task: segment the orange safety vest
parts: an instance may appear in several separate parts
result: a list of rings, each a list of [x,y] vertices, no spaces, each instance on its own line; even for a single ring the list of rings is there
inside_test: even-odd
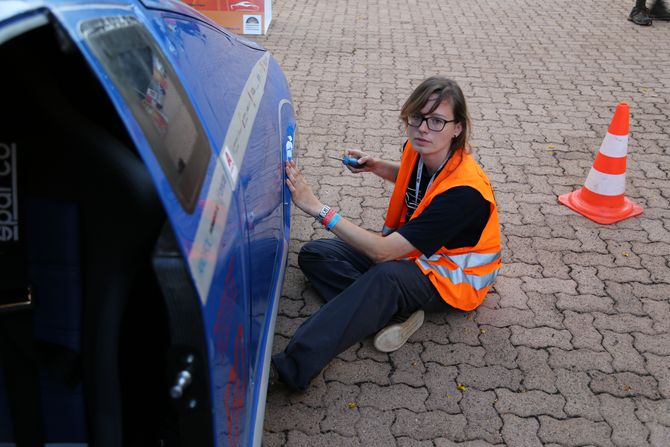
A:
[[[476,246],[451,249],[441,248],[428,258],[416,249],[406,257],[415,261],[424,274],[428,276],[442,298],[453,307],[467,311],[474,309],[481,304],[498,273],[501,263],[501,253],[500,230],[496,203],[491,185],[486,175],[473,158],[464,150],[457,150],[428,189],[410,219],[417,218],[436,196],[455,186],[468,186],[477,190],[490,204],[490,213],[488,221]],[[382,235],[387,235],[404,225],[407,212],[405,196],[411,175],[419,159],[419,155],[408,140],[402,157],[400,167],[391,198]]]

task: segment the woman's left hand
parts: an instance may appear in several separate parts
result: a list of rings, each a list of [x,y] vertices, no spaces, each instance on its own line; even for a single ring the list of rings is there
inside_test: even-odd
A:
[[[294,161],[287,161],[285,170],[287,177],[286,183],[291,193],[293,201],[296,206],[311,216],[313,217],[317,217],[323,206],[317,197],[316,197],[300,171],[297,167]]]

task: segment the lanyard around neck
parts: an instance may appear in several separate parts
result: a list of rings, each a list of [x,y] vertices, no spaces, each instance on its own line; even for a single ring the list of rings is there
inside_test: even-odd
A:
[[[416,178],[415,201],[418,207],[419,201],[419,191],[423,170],[424,164],[423,159],[421,156],[418,163]],[[429,181],[425,191],[424,196],[430,188],[435,178],[450,158],[452,154],[451,155],[451,150],[446,158],[442,163],[438,169],[434,172]]]

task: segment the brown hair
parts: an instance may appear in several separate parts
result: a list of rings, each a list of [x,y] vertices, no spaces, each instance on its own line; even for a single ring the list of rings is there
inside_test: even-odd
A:
[[[456,82],[443,76],[433,76],[423,81],[411,94],[402,107],[400,114],[400,119],[407,125],[409,115],[417,113],[420,115],[421,111],[430,100],[433,95],[436,95],[435,100],[431,108],[428,113],[433,112],[445,99],[451,105],[456,121],[461,124],[462,130],[460,134],[452,140],[450,150],[452,152],[458,149],[470,150],[471,122],[468,112],[465,98],[461,89]]]

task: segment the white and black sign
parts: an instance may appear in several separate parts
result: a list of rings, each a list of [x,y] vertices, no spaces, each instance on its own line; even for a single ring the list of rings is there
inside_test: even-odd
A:
[[[6,143],[0,142],[0,242],[15,241],[19,241],[18,207],[17,190],[16,148],[15,143]]]

